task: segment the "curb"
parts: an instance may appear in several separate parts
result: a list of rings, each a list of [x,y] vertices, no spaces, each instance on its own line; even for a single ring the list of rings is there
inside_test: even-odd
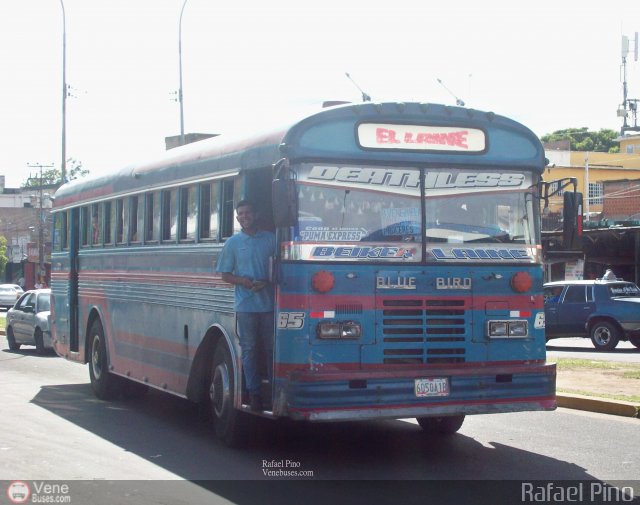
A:
[[[640,417],[640,404],[629,402],[599,398],[573,394],[562,393],[556,395],[557,403],[559,407],[600,413],[628,417],[636,418]]]

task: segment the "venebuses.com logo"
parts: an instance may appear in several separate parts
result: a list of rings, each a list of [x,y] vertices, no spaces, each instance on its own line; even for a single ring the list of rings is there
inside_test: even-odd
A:
[[[10,502],[16,504],[22,504],[27,502],[31,494],[31,491],[28,484],[22,481],[12,481],[9,485],[7,489],[7,496]]]

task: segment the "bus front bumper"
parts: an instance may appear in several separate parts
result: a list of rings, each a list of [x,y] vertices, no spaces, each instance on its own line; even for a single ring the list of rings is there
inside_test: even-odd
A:
[[[486,365],[446,367],[395,370],[381,372],[360,370],[356,371],[299,371],[291,373],[288,380],[277,380],[274,410],[274,414],[312,421],[336,421],[378,419],[394,419],[418,417],[499,413],[524,411],[553,410],[557,407],[555,395],[556,364],[534,363],[512,365]],[[448,390],[445,395],[418,397],[416,391],[416,381],[423,379],[446,379]]]

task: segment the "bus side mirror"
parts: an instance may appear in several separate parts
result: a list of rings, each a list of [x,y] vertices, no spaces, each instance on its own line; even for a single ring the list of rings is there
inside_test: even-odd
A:
[[[273,216],[275,227],[288,227],[295,226],[297,219],[297,198],[295,181],[290,179],[277,179],[272,182]]]
[[[582,246],[582,220],[583,198],[582,193],[576,192],[564,192],[563,220],[563,242],[565,250],[581,250]]]

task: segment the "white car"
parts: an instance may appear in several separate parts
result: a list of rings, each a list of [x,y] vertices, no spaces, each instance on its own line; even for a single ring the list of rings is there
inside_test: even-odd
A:
[[[4,307],[8,309],[14,305],[19,297],[23,294],[23,290],[18,285],[10,284],[0,284],[0,307]]]
[[[50,327],[50,289],[40,289],[25,292],[15,305],[7,312],[6,325],[6,335],[10,350],[18,350],[22,344],[35,345],[38,354],[43,354],[46,349],[53,349]]]

